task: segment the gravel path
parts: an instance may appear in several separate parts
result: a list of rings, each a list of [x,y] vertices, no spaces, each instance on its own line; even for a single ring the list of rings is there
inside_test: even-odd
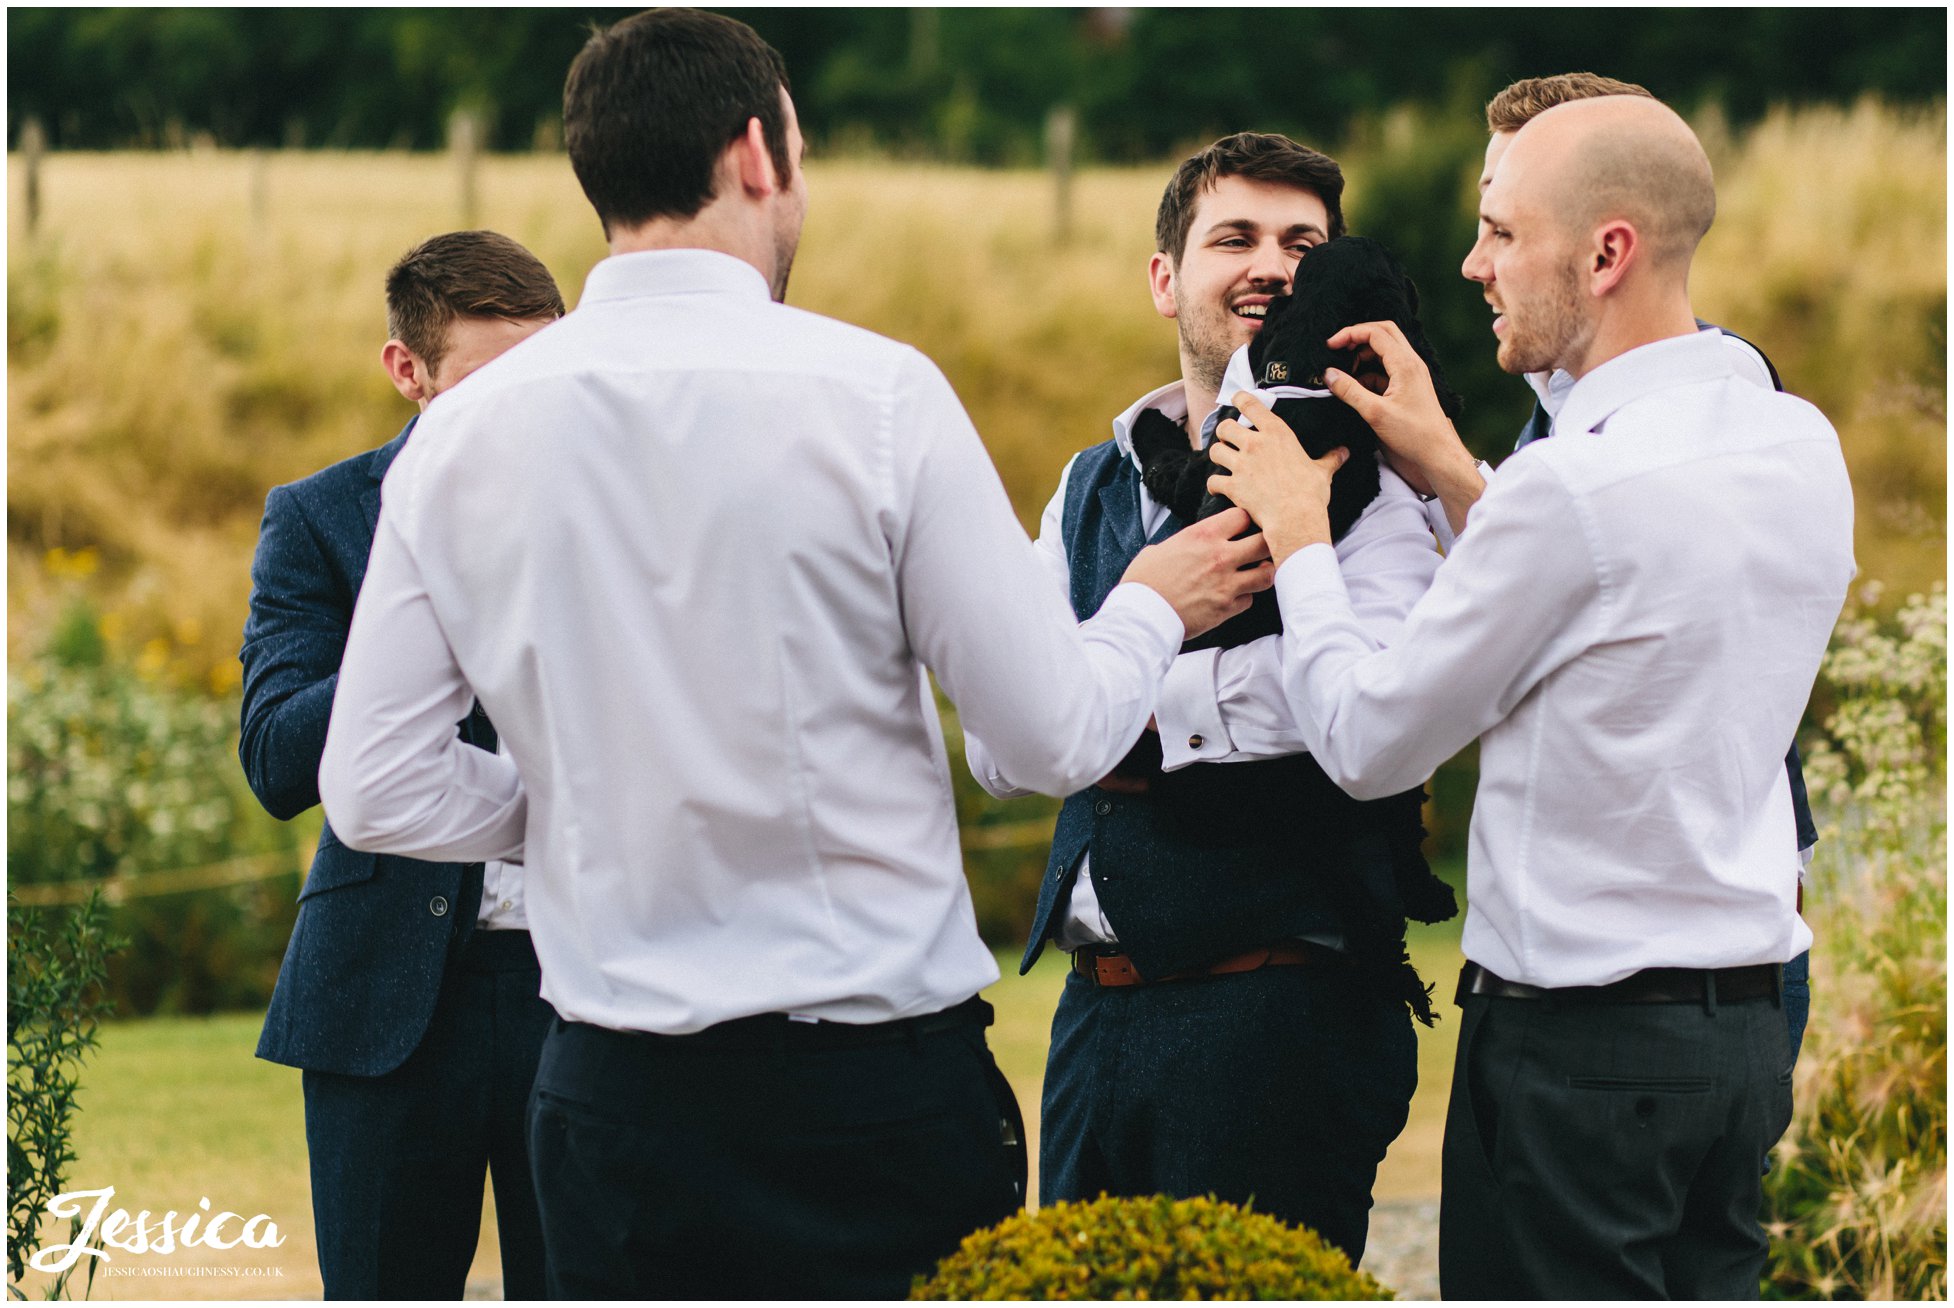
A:
[[[1436,1300],[1438,1296],[1437,1231],[1439,1202],[1434,1199],[1380,1200],[1372,1210],[1363,1269],[1392,1291],[1399,1300]]]

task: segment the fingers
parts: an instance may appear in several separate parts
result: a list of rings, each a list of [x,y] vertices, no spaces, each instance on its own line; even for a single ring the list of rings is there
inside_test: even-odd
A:
[[[1336,447],[1329,451],[1321,458],[1316,460],[1317,465],[1325,470],[1327,474],[1332,475],[1346,463],[1350,456],[1350,451],[1345,447]]]
[[[1278,437],[1294,439],[1293,430],[1267,405],[1251,392],[1241,391],[1235,395],[1232,402],[1251,423],[1256,437],[1262,439],[1272,439]],[[1238,431],[1247,431],[1239,424],[1234,424]]]
[[[1211,517],[1203,519],[1186,529],[1188,532],[1217,538],[1222,541],[1228,541],[1253,527],[1253,523],[1248,513],[1239,507],[1232,507]]]
[[[1355,346],[1366,345],[1373,349],[1386,364],[1388,372],[1392,353],[1399,348],[1410,350],[1409,342],[1399,327],[1388,319],[1351,325],[1339,331],[1326,342],[1328,348],[1335,350],[1348,350]]]
[[[1333,367],[1325,370],[1325,387],[1338,399],[1346,404],[1368,423],[1372,423],[1380,402],[1379,398],[1355,379]]]

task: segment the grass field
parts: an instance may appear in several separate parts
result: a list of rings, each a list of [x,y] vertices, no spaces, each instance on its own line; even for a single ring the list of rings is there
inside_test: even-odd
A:
[[[234,686],[250,556],[267,489],[385,441],[411,414],[379,370],[385,268],[417,239],[464,224],[452,160],[397,153],[49,155],[39,231],[27,236],[21,161],[8,161],[9,661],[33,650],[77,591],[105,612],[115,650],[185,685]],[[908,164],[817,160],[790,301],[913,343],[940,364],[977,423],[1021,518],[1033,523],[1069,454],[1106,436],[1108,417],[1176,371],[1174,335],[1150,307],[1143,279],[1164,166],[1083,170],[1074,181],[1072,238],[1055,239],[1049,176]],[[1860,568],[1902,597],[1945,575],[1945,109],[1905,112],[1869,105],[1775,113],[1740,138],[1705,128],[1719,176],[1719,216],[1692,276],[1697,311],[1764,342],[1797,392],[1817,402],[1840,430],[1859,496]],[[473,219],[525,242],[550,266],[571,305],[603,249],[598,229],[560,156],[488,158]],[[1365,188],[1373,143],[1342,152],[1353,198]],[[1477,296],[1462,280],[1425,295]]]
[[[219,1298],[317,1298],[321,1293],[311,1221],[299,1072],[253,1058],[261,1015],[235,1014],[203,1019],[160,1019],[112,1024],[103,1031],[100,1050],[86,1068],[78,1132],[78,1159],[69,1171],[69,1190],[116,1187],[111,1206],[185,1212],[207,1197],[213,1209],[271,1216],[285,1242],[280,1248],[127,1256],[98,1274],[91,1297],[98,1299]],[[1457,1023],[1448,995],[1459,964],[1456,922],[1413,931],[1413,957],[1426,979],[1437,983],[1443,1019],[1435,1029],[1420,1028],[1420,1086],[1407,1128],[1385,1159],[1375,1190],[1379,1199],[1437,1196],[1440,1140]],[[999,955],[1003,979],[986,994],[998,1012],[990,1044],[1017,1093],[1033,1137],[1034,1194],[1038,1103],[1051,1014],[1064,976],[1062,956],[1049,952],[1029,977],[1017,977],[1014,957]],[[484,1234],[469,1280],[483,1290],[499,1282],[492,1202],[485,1197]]]

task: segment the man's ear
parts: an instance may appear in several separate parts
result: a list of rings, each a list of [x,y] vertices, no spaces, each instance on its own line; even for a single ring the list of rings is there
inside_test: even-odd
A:
[[[1175,271],[1172,260],[1163,252],[1156,252],[1151,256],[1148,269],[1150,290],[1156,311],[1163,317],[1171,319],[1178,316]]]
[[[1587,269],[1590,293],[1598,298],[1615,290],[1642,256],[1639,234],[1629,222],[1617,219],[1596,228],[1592,236]]]
[[[421,360],[399,339],[390,339],[382,348],[382,364],[390,380],[401,395],[411,401],[423,404],[431,397],[426,368]]]
[[[756,116],[747,120],[745,132],[730,145],[737,177],[743,189],[756,198],[763,198],[785,188],[786,181],[777,174],[760,120]]]

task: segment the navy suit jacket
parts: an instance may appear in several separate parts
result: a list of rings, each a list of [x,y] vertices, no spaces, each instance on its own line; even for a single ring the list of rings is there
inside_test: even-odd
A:
[[[355,852],[341,844],[327,825],[299,898],[300,909],[256,1052],[263,1059],[311,1070],[362,1076],[379,1076],[399,1066],[420,1042],[434,1008],[448,957],[473,928],[481,895],[481,867]],[[253,792],[273,815],[286,821],[319,802],[317,779],[340,662],[378,519],[382,478],[414,427],[412,420],[390,443],[270,492],[252,569],[253,587],[242,649],[243,687],[240,757]],[[470,743],[494,749],[493,731],[478,707],[459,727]]]

